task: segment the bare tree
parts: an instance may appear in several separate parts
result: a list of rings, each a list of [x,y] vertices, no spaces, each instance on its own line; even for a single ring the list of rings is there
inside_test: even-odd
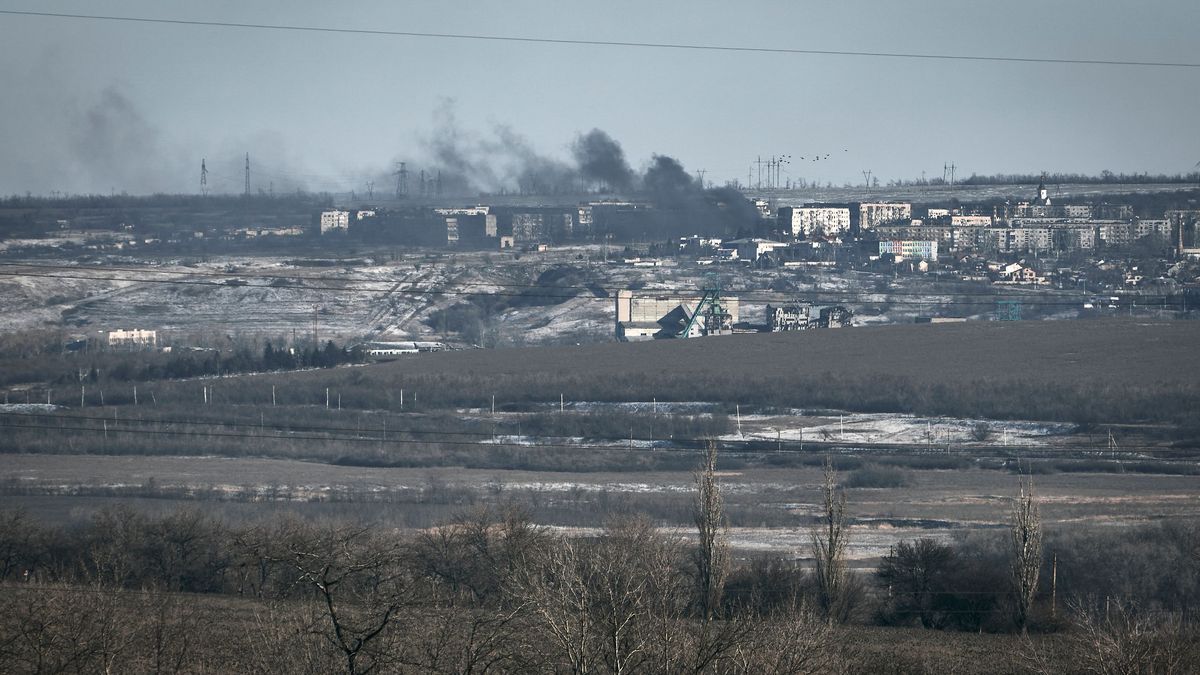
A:
[[[709,441],[706,447],[704,463],[695,478],[697,493],[693,508],[693,516],[699,537],[699,544],[695,555],[698,604],[702,619],[710,621],[721,605],[725,582],[729,572],[730,559],[727,538],[727,529],[723,509],[723,502],[716,474],[717,448],[715,442]]]
[[[123,672],[131,661],[139,631],[131,613],[122,604],[132,596],[128,592],[110,587],[29,584],[7,590],[0,604],[0,665],[4,672],[54,673],[61,672]]]
[[[533,649],[519,619],[523,615],[525,603],[496,608],[473,606],[470,596],[465,593],[443,590],[435,585],[420,607],[409,609],[408,629],[404,648],[398,652],[397,663],[428,673],[452,673],[465,675],[474,673],[522,671],[529,662],[525,657]]]
[[[255,605],[243,634],[244,647],[237,655],[236,670],[265,673],[284,672],[308,675],[333,672],[341,666],[338,656],[330,650],[322,629],[326,620],[320,607],[314,603],[300,603],[293,600],[266,599]]]
[[[635,672],[649,660],[653,637],[650,628],[650,579],[643,556],[644,549],[656,546],[658,535],[648,520],[636,519],[609,522],[603,535],[590,552],[590,565],[594,568],[592,597],[593,625],[602,640],[601,654],[607,669],[614,673]]]
[[[941,628],[946,618],[945,609],[941,601],[945,596],[946,582],[956,562],[954,547],[926,538],[921,538],[911,542],[901,541],[890,549],[888,554],[882,558],[876,572],[877,582],[887,590],[889,600],[882,611],[892,614],[896,620],[903,622],[919,619],[922,626],[928,628]]]
[[[846,493],[837,489],[836,474],[831,459],[827,457],[824,464],[822,490],[821,519],[811,532],[812,549],[815,561],[815,575],[820,609],[829,624],[846,620],[849,610],[849,592],[850,580],[846,557],[848,533],[845,517]]]
[[[36,571],[42,561],[42,551],[44,547],[43,532],[23,509],[0,511],[0,581],[16,578],[28,580]]]
[[[342,656],[346,672],[352,675],[368,673],[387,663],[391,657],[388,642],[395,637],[388,629],[400,619],[400,611],[412,602],[413,583],[408,572],[401,563],[403,551],[398,541],[378,535],[366,526],[340,526],[298,534],[287,546],[290,561],[303,583],[315,591],[327,622],[323,634]]]
[[[564,661],[570,672],[580,674],[596,671],[600,647],[593,624],[592,609],[593,570],[587,564],[578,542],[562,538],[536,558],[527,558],[510,581],[508,588],[510,596],[527,600],[533,625],[545,634],[561,657],[551,669],[558,670],[557,663]]]
[[[457,592],[466,592],[478,603],[491,606],[500,599],[503,585],[513,573],[516,565],[530,552],[547,546],[549,539],[546,533],[533,525],[526,511],[514,506],[510,506],[497,511],[487,507],[477,507],[458,514],[446,525],[427,529],[418,535],[414,547],[414,561],[421,573]]]
[[[1200,666],[1200,642],[1195,627],[1185,623],[1178,612],[1148,612],[1118,599],[1103,602],[1076,600],[1069,601],[1070,628],[1064,641],[1053,648],[1034,644],[1026,634],[1020,654],[1025,668],[1045,674],[1061,672],[1067,663],[1073,671],[1103,675],[1124,675],[1194,673]]]
[[[774,675],[836,672],[841,664],[834,637],[834,629],[803,602],[798,602],[786,609],[753,620],[753,630],[749,631],[748,636],[734,651],[733,660],[737,672],[770,674]]]
[[[1032,477],[1026,482],[1022,481],[1019,495],[1014,507],[1010,529],[1011,543],[1010,573],[1014,600],[1014,619],[1017,626],[1022,632],[1026,632],[1030,613],[1037,590],[1042,557],[1042,533],[1038,502],[1034,495]]]

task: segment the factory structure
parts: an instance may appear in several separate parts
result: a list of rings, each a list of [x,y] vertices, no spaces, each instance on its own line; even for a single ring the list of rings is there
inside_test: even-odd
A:
[[[620,341],[640,341],[656,339],[682,339],[743,333],[786,332],[823,328],[849,327],[852,315],[849,309],[839,305],[816,307],[810,303],[797,302],[766,306],[763,324],[753,324],[741,321],[739,297],[721,294],[719,287],[711,286],[698,295],[677,295],[627,290],[617,291],[615,337]]]
[[[710,288],[695,296],[642,293],[626,290],[619,290],[616,297],[616,338],[621,341],[636,341],[669,338],[688,338],[712,335],[726,335],[735,332],[734,326],[739,323],[739,299],[734,296],[722,296],[718,288]]]

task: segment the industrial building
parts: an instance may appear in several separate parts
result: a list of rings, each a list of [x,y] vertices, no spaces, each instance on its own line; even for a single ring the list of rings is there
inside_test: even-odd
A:
[[[616,338],[621,341],[637,341],[653,339],[729,334],[733,332],[733,325],[739,322],[739,301],[737,297],[720,295],[718,291],[708,290],[700,295],[692,296],[645,294],[629,290],[619,290],[616,297]]]
[[[131,350],[152,349],[157,348],[157,334],[156,330],[132,329],[128,330],[119,329],[108,332],[106,336],[107,346],[113,349],[127,349]]]

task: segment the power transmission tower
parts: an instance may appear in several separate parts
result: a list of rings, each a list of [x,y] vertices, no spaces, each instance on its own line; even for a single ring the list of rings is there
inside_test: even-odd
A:
[[[955,183],[956,164],[951,163],[949,167],[950,186],[953,187]]]
[[[250,160],[248,152],[245,157],[245,176],[244,195],[249,197],[251,188],[250,175]]]
[[[366,185],[368,193],[368,200],[373,202],[373,193],[374,181],[367,181]]]
[[[862,174],[864,177],[866,189],[870,191],[871,183],[871,178],[872,170],[863,170]]]
[[[696,172],[698,175],[698,180],[700,189],[703,190],[704,188],[704,177],[707,172],[707,169],[700,169]]]
[[[207,176],[208,174],[206,166],[206,160],[202,157],[202,162],[200,178],[200,187],[201,193],[204,197],[208,194],[207,181]]]
[[[407,194],[407,178],[408,174],[405,162],[398,162],[398,167],[394,174],[397,178],[396,189],[396,199],[403,199]]]

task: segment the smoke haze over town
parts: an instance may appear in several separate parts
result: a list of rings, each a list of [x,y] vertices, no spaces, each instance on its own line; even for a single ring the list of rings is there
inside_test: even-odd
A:
[[[755,158],[789,154],[788,179],[826,184],[860,183],[865,168],[884,180],[938,176],[945,163],[955,163],[961,175],[1009,173],[1187,173],[1200,158],[1193,134],[1177,135],[1197,106],[1196,69],[810,55],[527,43],[142,24],[9,15],[0,24],[4,90],[22,92],[0,101],[0,134],[8,160],[0,170],[0,193],[194,191],[201,158],[207,158],[215,180],[228,173],[230,192],[240,191],[240,161],[247,152],[261,171],[262,188],[347,192],[389,173],[397,159],[445,165],[485,190],[518,189],[522,180],[548,180],[572,158],[578,137],[598,127],[620,142],[632,167],[641,172],[656,153],[679,158],[690,172],[705,168],[710,183],[744,182]],[[616,4],[538,7],[538,22],[523,20],[535,8],[519,2],[470,10],[363,2],[351,16],[317,3],[210,3],[168,18],[325,27],[594,40],[983,56],[1181,62],[1196,61],[1189,29],[1200,21],[1194,2],[1157,2],[1155,12],[1081,2],[1009,2],[998,5],[929,1],[872,8],[815,6],[799,11],[770,4]],[[168,16],[157,3],[130,0],[105,6],[109,15]],[[88,13],[90,3],[61,2],[39,9]]]

